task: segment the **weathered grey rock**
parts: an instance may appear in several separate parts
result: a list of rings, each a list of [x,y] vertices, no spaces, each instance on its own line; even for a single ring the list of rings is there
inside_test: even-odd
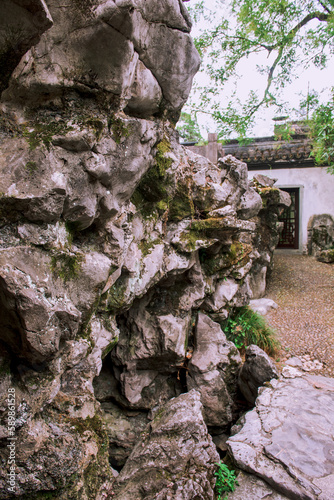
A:
[[[138,61],[135,72],[134,80],[130,90],[131,96],[127,103],[127,110],[132,114],[143,117],[150,116],[158,112],[160,103],[161,103],[163,98],[162,91],[156,79],[140,60]]]
[[[182,366],[186,353],[187,338],[190,330],[191,317],[190,313],[183,317],[178,317],[174,314],[156,314],[152,309],[155,300],[153,296],[150,306],[146,301],[142,301],[136,306],[132,307],[126,317],[126,324],[122,327],[118,344],[111,356],[118,367],[116,378],[120,381],[123,394],[130,408],[151,408],[159,402],[164,401],[176,395],[175,390],[169,381],[171,375],[177,368]]]
[[[115,500],[136,500],[149,498],[190,500],[196,498],[203,500],[209,500],[214,498],[214,464],[219,458],[208,432],[203,419],[199,392],[192,391],[187,394],[183,394],[167,403],[164,407],[158,408],[152,421],[146,429],[133,451],[117,479],[113,489]]]
[[[2,296],[1,337],[18,355],[35,362],[49,360],[60,350],[60,341],[74,339],[78,331],[82,317],[90,308],[96,299],[97,290],[103,286],[108,277],[110,262],[106,256],[93,252],[85,255],[65,252],[54,255],[54,260],[45,252],[25,246],[21,246],[0,252],[0,285]],[[16,335],[12,335],[14,324]]]
[[[203,413],[206,424],[210,426],[224,427],[233,420],[233,399],[236,388],[237,372],[241,362],[240,356],[236,348],[233,343],[228,341],[219,324],[213,321],[203,313],[199,313],[195,333],[195,348],[191,359],[188,365],[187,378],[187,385],[190,390],[194,388],[200,392],[201,396],[201,400],[204,408]]]
[[[285,361],[285,364],[290,367],[294,367],[298,369],[300,369],[306,372],[321,370],[323,367],[323,363],[316,359],[311,359],[311,355],[303,355],[305,356],[296,357],[296,356],[292,357]]]
[[[119,468],[123,466],[143,433],[149,422],[147,413],[137,411],[133,412],[129,411],[125,412],[111,402],[102,403],[103,416],[109,441],[109,460],[112,466]]]
[[[59,222],[54,225],[52,224],[47,224],[43,225],[26,223],[21,225],[18,225],[17,230],[18,236],[25,242],[29,242],[37,246],[42,246],[46,248],[52,248],[60,250],[65,247],[68,242],[68,233],[65,224]]]
[[[317,376],[306,375],[272,382],[272,386],[263,389],[256,402],[256,408],[245,415],[241,431],[231,437],[228,441],[229,450],[237,466],[246,472],[255,474],[266,482],[277,492],[289,498],[311,500],[332,498],[334,493],[333,423],[334,407],[334,386],[333,379]]]
[[[334,219],[332,215],[328,214],[313,215],[308,222],[308,254],[316,256],[320,261],[330,263],[333,261],[333,253],[332,248],[334,241]]]
[[[252,188],[248,188],[241,198],[238,208],[238,214],[241,219],[249,219],[257,215],[262,208],[262,200],[260,195]]]
[[[278,198],[277,202],[279,205],[283,205],[285,207],[290,206],[291,202],[291,199],[289,193],[285,192],[287,191],[278,190]]]
[[[264,207],[255,215],[260,199],[250,190],[245,165],[230,158],[220,168],[181,147],[174,126],[200,60],[189,34],[191,22],[182,1],[120,0],[69,1],[46,0],[55,25],[42,35],[51,23],[45,4],[36,0],[3,0],[0,10],[7,9],[8,15],[1,16],[0,31],[6,22],[25,38],[25,22],[32,23],[25,49],[37,44],[24,55],[11,75],[3,73],[7,87],[1,95],[0,160],[0,425],[1,444],[0,498],[11,498],[6,488],[8,468],[6,396],[9,387],[15,388],[17,400],[17,441],[18,457],[17,496],[51,495],[62,500],[73,498],[101,500],[111,495],[115,471],[109,466],[107,449],[114,464],[120,467],[134,446],[149,411],[186,390],[186,374],[189,362],[194,386],[200,388],[210,426],[228,425],[233,416],[236,374],[241,358],[226,340],[218,326],[194,332],[199,308],[212,313],[217,320],[226,319],[230,308],[245,305],[251,296],[250,276],[269,266],[277,225],[276,217],[280,196],[278,189],[261,195]],[[216,457],[207,438],[195,444],[197,433],[188,427],[189,457],[203,457],[209,451],[209,479],[206,471],[183,476],[183,458],[176,455],[170,470],[182,470],[175,482],[175,491],[164,483],[156,498],[212,498],[212,467]],[[113,409],[108,417],[110,447],[97,400]],[[41,26],[34,25],[41,13]]]
[[[273,300],[265,298],[260,298],[262,299],[257,299],[249,301],[249,306],[253,311],[258,313],[263,316],[264,316],[273,310],[277,310],[278,306]]]
[[[297,357],[293,357],[289,359],[286,362],[287,365],[290,366],[298,368],[302,368],[302,362],[300,358]]]
[[[246,349],[245,356],[245,362],[240,369],[238,377],[238,385],[241,392],[249,403],[253,406],[257,397],[259,387],[263,386],[265,382],[267,382],[274,378],[278,378],[278,372],[274,363],[266,353],[256,345],[251,345]]]
[[[210,310],[216,313],[221,311],[227,304],[227,303],[231,301],[237,292],[239,288],[239,284],[233,279],[225,279],[217,282],[214,294],[212,296],[206,303]]]
[[[258,268],[257,270],[253,269],[253,271],[251,275],[251,281],[252,297],[256,300],[262,298],[265,293],[266,285],[267,270],[267,266],[262,265],[262,267],[259,262]],[[263,255],[262,258],[261,260],[263,260]]]
[[[236,210],[239,205],[242,197],[249,188],[248,175],[247,165],[231,156],[232,155],[228,155],[218,160],[218,165],[223,171],[225,175],[222,185],[224,189],[226,189],[228,193],[227,199],[227,203],[224,205],[231,204]]]
[[[252,178],[262,187],[273,187],[277,179],[269,178],[269,177],[262,174],[257,174]]]
[[[226,452],[228,448],[226,443],[229,437],[229,434],[225,433],[220,434],[214,435],[212,437],[213,441],[217,448],[217,450],[219,450],[222,452]]]
[[[302,377],[303,373],[303,372],[298,369],[297,367],[291,366],[287,365],[289,366],[284,366],[282,370],[282,377],[289,379],[293,379],[297,377]]]
[[[42,34],[51,27],[53,23],[49,12],[47,6],[43,0],[3,0],[0,5],[0,50],[2,63],[0,81],[0,94],[6,88],[11,74],[20,61],[21,57],[34,45],[38,43]]]
[[[189,18],[181,3],[175,0],[169,0],[163,8],[157,8],[155,2],[133,1],[121,3],[98,1],[91,5],[65,1],[62,9],[58,9],[58,3],[50,0],[48,4],[55,26],[45,34],[34,52],[29,52],[17,69],[15,74],[16,80],[6,93],[6,99],[13,102],[16,90],[21,96],[33,100],[40,99],[43,92],[47,91],[50,98],[57,96],[62,90],[80,87],[88,93],[100,89],[107,91],[123,101],[122,108],[127,106],[138,115],[147,115],[158,111],[163,96],[170,110],[179,112],[190,91],[192,80],[199,67],[199,56],[189,35],[190,25]],[[171,51],[175,54],[171,60],[168,56]],[[47,28],[39,27],[39,34]]]
[[[253,264],[250,273],[250,287],[252,291],[252,299],[259,299],[263,297],[265,293],[267,271],[271,264],[273,253],[278,243],[281,227],[278,221],[278,211],[291,205],[290,195],[277,189],[272,182],[272,180],[262,179],[260,175],[259,180],[252,181],[251,184],[256,190],[262,198],[262,208],[256,218],[257,222],[257,230],[252,243],[256,250],[253,254]]]
[[[290,498],[277,492],[270,487],[266,482],[255,476],[246,473],[242,471],[237,476],[238,485],[233,493],[228,493],[228,500],[246,500],[244,499],[261,500],[267,499],[274,500],[286,500]]]
[[[107,322],[103,322],[100,318],[93,316],[90,322],[91,333],[90,334],[90,338],[92,350],[88,354],[86,360],[90,368],[90,375],[91,379],[99,375],[102,368],[102,361],[116,345],[119,339],[120,332],[115,319],[111,316],[109,317]]]

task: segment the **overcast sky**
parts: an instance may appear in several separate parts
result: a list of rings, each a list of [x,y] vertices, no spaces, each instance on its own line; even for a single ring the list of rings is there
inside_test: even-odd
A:
[[[284,100],[288,101],[292,107],[297,106],[301,98],[300,94],[306,97],[308,89],[320,92],[324,90],[322,96],[324,100],[329,96],[330,89],[334,84],[334,59],[333,57],[325,70],[319,70],[313,66],[308,69],[300,68],[298,71],[298,77],[285,89],[283,94]],[[241,77],[238,84],[238,95],[241,100],[246,99],[251,89],[262,91],[266,88],[266,77],[261,76],[256,70],[256,64],[270,64],[271,60],[265,54],[252,56],[248,59],[243,61],[239,68],[238,72]],[[273,107],[271,108],[262,110],[251,135],[259,137],[273,134],[273,119],[277,114],[277,109]],[[211,123],[207,115],[202,115],[198,120],[202,129],[203,136],[206,137],[206,132],[203,127],[209,127],[210,131],[215,132],[215,125],[213,121]],[[204,29],[211,26],[202,22],[200,26],[193,26],[192,35],[196,36]],[[232,87],[225,86],[222,100],[227,99],[231,93]],[[205,6],[209,8],[215,8],[216,0],[205,0]],[[206,81],[202,74],[198,73],[194,80],[202,84]],[[217,14],[224,11],[224,1],[219,0],[218,5]],[[189,5],[194,5],[197,0],[190,0]]]

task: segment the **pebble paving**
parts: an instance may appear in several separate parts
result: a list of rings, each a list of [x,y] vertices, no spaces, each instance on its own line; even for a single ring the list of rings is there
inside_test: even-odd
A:
[[[279,307],[266,316],[268,322],[277,332],[282,348],[275,361],[285,364],[291,358],[298,357],[299,361],[293,360],[291,364],[308,372],[334,377],[334,265],[322,263],[309,256],[289,254],[274,254],[273,269],[267,281],[266,297],[275,301]]]

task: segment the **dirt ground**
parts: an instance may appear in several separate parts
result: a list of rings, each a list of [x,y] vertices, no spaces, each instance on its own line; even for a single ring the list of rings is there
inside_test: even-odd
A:
[[[316,371],[317,374],[334,377],[334,265],[321,263],[309,256],[288,254],[275,254],[273,270],[267,281],[266,297],[275,301],[279,306],[277,310],[272,312],[266,316],[268,322],[277,332],[282,348],[275,361],[283,362],[291,356],[309,356],[311,360],[319,360],[323,365],[322,369]]]

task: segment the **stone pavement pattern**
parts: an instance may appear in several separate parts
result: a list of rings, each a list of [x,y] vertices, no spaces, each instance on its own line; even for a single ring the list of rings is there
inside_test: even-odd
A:
[[[317,359],[323,364],[323,368],[315,367],[319,374],[334,377],[334,266],[316,261],[313,257],[301,255],[281,254],[275,254],[273,271],[267,282],[266,297],[274,300],[280,306],[266,316],[269,324],[277,330],[279,339],[282,344],[282,351],[279,359],[284,363],[286,359],[293,356],[306,357],[305,361]]]
[[[305,374],[293,367],[285,367],[283,371],[283,377],[278,380],[272,380],[269,385],[261,390],[254,409],[243,416],[233,429],[236,433],[229,438],[227,445],[237,467],[248,473],[254,474],[265,481],[243,474],[240,479],[241,489],[237,488],[235,493],[229,496],[229,500],[241,500],[242,491],[247,491],[247,498],[258,499],[266,498],[272,491],[274,499],[316,500],[332,500],[334,496],[334,379]]]

